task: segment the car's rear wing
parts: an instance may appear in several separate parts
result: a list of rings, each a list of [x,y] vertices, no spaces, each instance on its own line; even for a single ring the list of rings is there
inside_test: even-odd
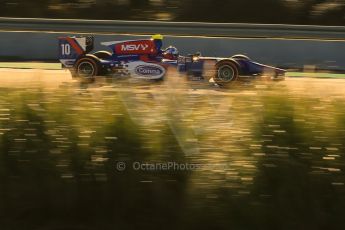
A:
[[[58,46],[59,52],[59,59],[63,66],[68,68],[73,66],[75,62],[79,57],[92,51],[94,46],[94,38],[91,36],[85,36],[77,37],[73,36],[75,37],[60,37],[58,38],[59,42],[59,48]]]

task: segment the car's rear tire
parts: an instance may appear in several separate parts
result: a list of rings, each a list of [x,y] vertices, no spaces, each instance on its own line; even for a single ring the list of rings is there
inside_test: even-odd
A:
[[[225,86],[230,84],[237,80],[239,75],[239,71],[238,67],[236,63],[232,61],[222,61],[216,64],[216,69],[214,78],[214,82],[221,86]]]
[[[93,54],[93,55],[100,59],[107,59],[111,57],[112,55],[110,52],[106,51],[98,51],[94,53]]]
[[[94,59],[90,57],[83,57],[76,62],[75,67],[75,72],[77,76],[85,80],[94,79],[94,77],[98,75],[99,71],[99,62]]]

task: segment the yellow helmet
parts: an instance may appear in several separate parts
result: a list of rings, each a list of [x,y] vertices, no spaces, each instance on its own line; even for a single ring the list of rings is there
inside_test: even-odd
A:
[[[160,34],[155,34],[154,36],[153,34],[151,38],[155,40],[163,40],[163,36]]]

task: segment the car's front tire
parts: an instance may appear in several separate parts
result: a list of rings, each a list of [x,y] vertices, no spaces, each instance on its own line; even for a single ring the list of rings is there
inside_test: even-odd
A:
[[[230,85],[228,84],[232,83],[238,79],[239,74],[239,70],[237,64],[232,61],[222,61],[216,64],[216,69],[214,78],[214,82],[221,86]]]

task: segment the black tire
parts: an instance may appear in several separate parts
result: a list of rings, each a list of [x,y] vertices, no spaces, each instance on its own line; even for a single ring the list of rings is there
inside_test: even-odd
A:
[[[98,51],[94,53],[93,54],[93,55],[100,59],[107,59],[111,57],[112,55],[110,52],[106,51]]]
[[[251,60],[248,56],[240,54],[235,54],[237,55],[233,55],[231,58],[235,59],[236,61],[236,59],[239,60],[247,60],[247,61]]]
[[[89,57],[82,57],[76,62],[75,67],[75,75],[83,79],[94,79],[94,77],[98,75],[99,71],[99,62],[93,58]]]
[[[221,86],[225,86],[230,84],[237,80],[239,75],[239,71],[238,66],[235,62],[228,60],[224,61],[222,61],[217,63],[215,68],[216,68],[214,79],[215,83],[216,83]]]

